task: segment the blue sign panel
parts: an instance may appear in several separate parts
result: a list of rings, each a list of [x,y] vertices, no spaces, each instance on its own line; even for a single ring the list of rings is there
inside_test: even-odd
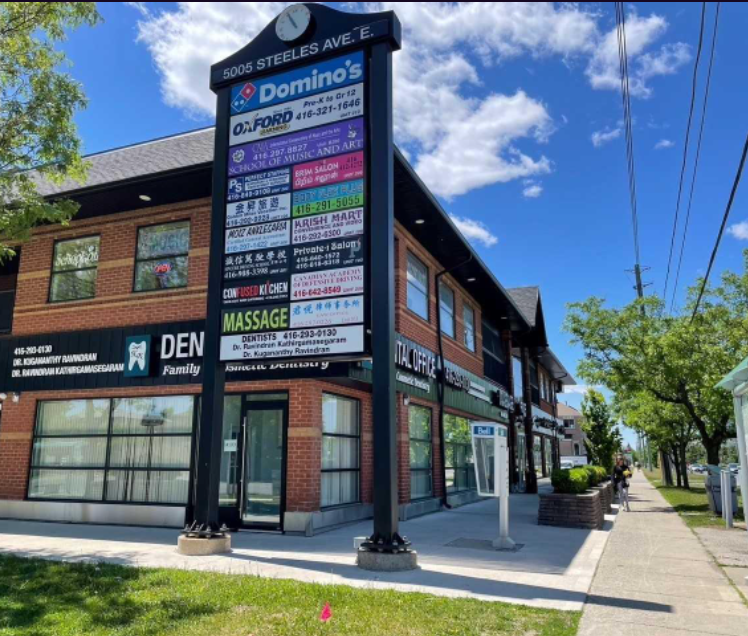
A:
[[[473,435],[480,436],[494,436],[494,426],[479,425],[475,425],[473,428]]]
[[[231,114],[233,115],[283,102],[350,85],[362,81],[363,75],[363,52],[359,51],[351,54],[263,79],[251,81],[234,86],[231,90]]]

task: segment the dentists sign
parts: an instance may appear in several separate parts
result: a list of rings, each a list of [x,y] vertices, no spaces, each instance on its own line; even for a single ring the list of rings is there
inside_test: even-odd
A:
[[[231,86],[229,106],[218,118],[228,118],[225,168],[226,190],[222,263],[220,361],[227,361],[331,357],[361,358],[369,354],[368,237],[367,183],[368,122],[365,104],[367,73],[365,52],[358,50],[263,78],[239,82]]]

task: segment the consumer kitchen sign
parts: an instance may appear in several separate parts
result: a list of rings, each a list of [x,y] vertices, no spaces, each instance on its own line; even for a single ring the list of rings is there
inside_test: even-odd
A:
[[[368,232],[370,221],[367,205],[368,169],[368,131],[366,106],[367,60],[363,50],[355,50],[290,70],[231,85],[228,108],[217,116],[228,119],[226,146],[226,194],[224,220],[225,239],[222,266],[220,360],[226,362],[272,359],[361,358],[369,355]],[[242,69],[227,69],[225,78],[283,65],[286,59],[269,58],[246,63]],[[334,43],[311,43],[304,53],[310,56],[347,47],[354,39],[345,37]],[[288,61],[296,61],[305,54],[299,49]],[[371,30],[358,29],[356,42]]]

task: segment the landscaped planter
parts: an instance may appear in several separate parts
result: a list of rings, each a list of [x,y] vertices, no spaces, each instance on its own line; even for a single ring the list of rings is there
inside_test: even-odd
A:
[[[540,500],[538,520],[539,525],[543,525],[590,529],[599,529],[603,527],[604,517],[601,490],[589,490],[580,494],[540,493]]]
[[[612,514],[612,506],[614,495],[612,484],[610,481],[595,487],[592,487],[591,490],[600,492],[601,504],[604,514]]]

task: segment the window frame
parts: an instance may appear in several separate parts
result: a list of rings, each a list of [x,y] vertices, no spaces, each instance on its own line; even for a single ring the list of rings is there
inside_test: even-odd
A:
[[[65,238],[57,239],[53,242],[47,300],[48,304],[52,304],[83,301],[95,299],[97,297],[98,275],[98,270],[101,259],[101,233],[88,234],[71,238]],[[88,267],[71,270],[65,270],[58,272],[55,271],[55,265],[57,246],[62,243],[78,241],[93,238],[99,238],[99,257],[95,267]],[[93,295],[79,298],[69,299],[61,299],[57,300],[52,298],[52,291],[55,274],[61,274],[80,271],[87,271],[95,269],[97,273],[96,278],[95,287]]]
[[[406,299],[405,308],[412,314],[425,322],[430,323],[430,267],[424,262],[409,249],[406,252],[405,280],[406,284]],[[426,287],[425,294],[426,316],[422,315],[410,307],[408,301],[411,284],[408,275],[408,265],[411,258],[426,271]]]
[[[472,353],[477,353],[477,342],[476,319],[476,309],[470,304],[463,300],[463,343],[466,349]],[[469,333],[472,333],[472,346],[469,346],[467,342],[465,341],[468,333],[466,317],[466,312],[469,312],[472,317],[472,328]]]
[[[174,290],[184,289],[189,286],[189,255],[191,247],[192,237],[192,218],[186,218],[184,219],[172,220],[165,222],[154,223],[137,227],[133,270],[132,287],[132,293],[140,294],[141,293],[166,292]],[[179,224],[180,223],[188,223],[189,236],[187,252],[175,254],[166,255],[156,258],[139,258],[138,254],[140,241],[139,240],[141,231],[156,227]],[[159,289],[136,289],[137,282],[138,266],[141,263],[150,262],[165,259],[176,259],[174,258],[187,257],[187,278],[184,285],[170,287]]]
[[[320,493],[320,510],[328,510],[360,504],[362,500],[361,475],[362,455],[362,419],[361,400],[356,398],[328,391],[322,391],[323,400],[325,395],[338,399],[350,401],[356,403],[356,415],[358,423],[358,434],[354,435],[338,433],[326,433],[324,429],[324,418],[323,413],[321,432],[322,442],[324,442],[325,437],[345,439],[356,439],[358,442],[358,468],[323,468],[320,462],[320,486],[321,488],[322,475],[328,473],[348,473],[353,472],[358,473],[358,478],[357,499],[353,501],[323,506],[321,492]],[[320,458],[324,448],[324,443],[321,443]]]
[[[426,468],[414,468],[409,460],[410,482],[410,497],[409,501],[414,502],[430,499],[434,497],[434,491],[433,468],[434,463],[433,440],[433,409],[427,406],[410,403],[408,409],[409,459],[411,445],[414,441],[422,444],[428,442],[429,446],[429,466]],[[429,412],[429,439],[412,437],[410,426],[410,410],[415,408]],[[414,498],[412,494],[412,486],[413,482],[412,477],[414,473],[425,473],[429,475],[430,481],[429,494]]]
[[[453,289],[442,280],[440,280],[437,287],[437,301],[440,320],[440,330],[442,334],[456,341],[456,310],[457,296],[455,290]],[[443,320],[441,315],[442,307],[441,303],[442,299],[442,289],[446,289],[452,296],[452,306],[451,325],[452,333],[445,332],[444,327],[445,321]]]
[[[447,440],[447,426],[445,419],[444,436],[445,454],[444,459],[445,473],[449,470],[454,471],[453,484],[457,483],[456,475],[458,471],[464,471],[466,475],[465,482],[467,485],[463,488],[457,488],[454,484],[451,491],[445,482],[445,488],[447,495],[478,490],[475,481],[475,475],[474,458],[472,463],[467,462],[468,453],[463,454],[466,459],[464,465],[458,465],[454,460],[458,454],[453,452],[453,466],[448,466],[447,461],[447,447],[464,447],[467,452],[468,448],[472,459],[472,441],[464,442],[455,442]],[[445,418],[451,417],[463,419],[467,421],[469,426],[473,420],[460,416],[449,413],[444,413]]]
[[[156,394],[129,396],[63,398],[37,401],[24,500],[39,502],[87,503],[100,504],[148,506],[183,507],[190,505],[191,495],[190,489],[193,482],[193,460],[195,448],[195,432],[197,421],[197,406],[199,395],[185,393],[180,395],[168,395]],[[145,437],[147,435],[134,435],[113,432],[114,400],[143,399],[161,398],[159,397],[187,397],[192,400],[191,417],[191,431],[187,433],[168,433],[150,434],[146,437],[173,438],[189,438],[188,467],[154,467],[150,465],[143,467],[124,467],[111,465],[112,443],[113,439]],[[188,473],[189,481],[187,499],[184,503],[141,501],[126,501],[107,498],[109,472],[127,470],[134,472],[171,472]],[[105,400],[109,403],[106,433],[97,433],[69,435],[38,435],[37,431],[42,405],[46,403],[84,401]],[[103,472],[103,483],[101,497],[97,499],[59,498],[30,496],[31,476],[35,470],[96,471]],[[34,452],[36,441],[46,439],[89,439],[92,438],[106,439],[104,464],[100,467],[82,466],[49,466],[37,465],[34,461]]]

